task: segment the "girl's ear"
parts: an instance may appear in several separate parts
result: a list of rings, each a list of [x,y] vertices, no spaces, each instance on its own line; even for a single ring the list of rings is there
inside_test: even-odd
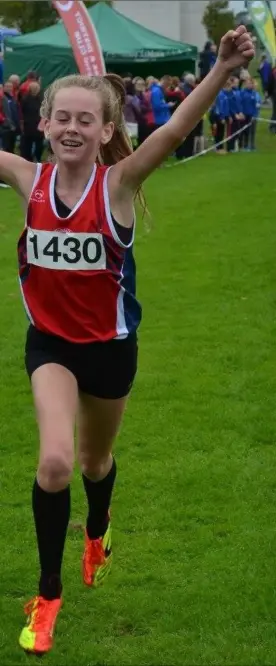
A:
[[[44,131],[45,137],[47,139],[49,139],[50,134],[49,129],[49,125],[50,125],[49,121],[43,118],[41,118],[38,128],[40,131]]]
[[[113,122],[110,122],[105,125],[104,126],[102,131],[101,144],[105,145],[110,142],[114,133],[114,131],[115,127]]]

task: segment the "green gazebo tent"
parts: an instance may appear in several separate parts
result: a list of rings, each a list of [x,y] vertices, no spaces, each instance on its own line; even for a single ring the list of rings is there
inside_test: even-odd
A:
[[[103,51],[107,70],[119,73],[130,71],[135,75],[145,76],[151,74],[158,76],[168,73],[177,74],[182,74],[184,70],[194,72],[197,55],[197,47],[169,39],[150,30],[127,18],[102,1],[88,9],[96,28]],[[41,30],[17,37],[5,39],[5,77],[17,72],[23,80],[29,70],[35,70],[40,73],[44,87],[48,85],[55,79],[77,71],[72,51],[67,34],[62,22],[60,21],[54,25]]]

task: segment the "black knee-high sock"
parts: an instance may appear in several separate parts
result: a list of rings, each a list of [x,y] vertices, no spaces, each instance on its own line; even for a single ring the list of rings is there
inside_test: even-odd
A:
[[[65,541],[70,515],[70,490],[69,486],[60,492],[52,493],[44,491],[35,479],[32,497],[33,509],[37,538],[41,571],[41,575],[39,583],[39,594],[45,598],[50,600],[61,596],[62,589],[61,580],[61,568]]]
[[[116,476],[116,464],[113,458],[113,464],[107,476],[103,480],[96,482],[91,481],[83,474],[83,481],[87,497],[89,510],[87,521],[87,531],[89,539],[96,539],[104,535],[109,521],[108,513],[110,505],[112,492]]]

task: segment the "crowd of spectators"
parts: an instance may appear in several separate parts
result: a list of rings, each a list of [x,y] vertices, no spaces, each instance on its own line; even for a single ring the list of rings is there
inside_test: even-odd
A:
[[[272,99],[272,121],[276,121],[276,72],[265,55],[261,59],[259,71],[263,98],[260,94],[257,81],[251,78],[248,71],[242,70],[234,73],[218,96],[209,113],[209,125],[202,119],[190,135],[185,139],[174,155],[180,161],[204,150],[208,136],[213,138],[217,152],[221,154],[243,150],[256,150],[256,126],[261,104]],[[139,145],[156,129],[166,123],[182,101],[189,95],[215,64],[217,56],[216,46],[209,41],[200,54],[197,78],[193,73],[185,72],[181,78],[167,74],[159,80],[152,75],[145,79],[141,77],[132,77],[131,73],[127,73],[122,77],[125,85],[126,97],[124,116],[127,127],[135,148]],[[44,147],[44,135],[40,127],[40,109],[42,98],[41,81],[38,72],[30,72],[22,83],[17,73],[10,76],[8,80],[3,81],[3,67],[2,58],[0,53],[0,148],[12,153],[16,148],[25,159],[38,161],[42,159]],[[272,122],[270,128],[271,132],[276,133],[276,123]]]
[[[21,156],[30,161],[35,160],[40,161],[42,156],[44,145],[44,134],[39,130],[40,114],[40,108],[42,99],[40,79],[36,72],[29,72],[26,80],[21,83],[18,75],[14,74],[3,84],[0,84],[0,136],[1,148],[8,152],[13,153],[17,143]],[[1,188],[5,186],[5,183],[0,183]]]

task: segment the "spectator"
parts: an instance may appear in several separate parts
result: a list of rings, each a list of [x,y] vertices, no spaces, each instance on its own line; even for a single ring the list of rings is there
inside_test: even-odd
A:
[[[231,105],[233,101],[232,92],[232,84],[230,78],[229,78],[226,83],[224,87],[223,91],[225,95],[225,132],[227,138],[232,136],[232,126],[233,122]],[[226,144],[227,152],[229,152],[229,142],[231,142],[231,139],[229,139]]]
[[[239,81],[239,85],[240,89],[242,88],[245,82],[247,82],[250,77],[250,74],[248,70],[242,67],[240,70]]]
[[[188,135],[181,145],[177,148],[176,153],[176,158],[179,160],[188,158],[192,156],[194,152],[195,140],[195,129],[198,131],[198,128],[196,128]],[[193,91],[196,86],[196,80],[194,75],[190,73],[185,75],[184,81],[182,85],[182,91],[186,97]]]
[[[224,148],[222,143],[224,139],[226,122],[230,115],[229,99],[225,89],[220,91],[211,109],[210,114],[210,120],[212,128],[216,149],[217,154],[225,154],[226,152]]]
[[[198,124],[193,131],[194,137],[194,143],[193,150],[195,154],[197,153],[201,153],[204,151],[205,147],[204,126],[204,118],[202,118],[199,122]],[[200,81],[200,79],[196,79],[195,86],[199,85]]]
[[[231,134],[235,135],[234,134],[239,131],[242,122],[244,118],[242,111],[242,105],[241,92],[239,88],[239,79],[233,75],[230,79],[230,84],[228,92],[229,100],[230,112],[230,116],[232,121],[231,128]],[[227,144],[227,151],[233,153],[238,149],[239,142],[238,135],[230,139]]]
[[[271,74],[272,70],[272,66],[268,60],[266,55],[263,55],[261,59],[260,66],[258,72],[259,72],[262,84],[262,88],[265,99],[269,98],[268,97],[268,89],[269,81]]]
[[[21,140],[21,156],[29,161],[33,161],[33,147],[34,149],[34,155],[37,162],[40,162],[42,156],[44,141],[44,134],[38,128],[40,122],[41,92],[39,82],[32,81],[29,86],[28,93],[22,98],[21,105],[21,109],[23,125],[23,130]]]
[[[12,83],[13,87],[13,94],[16,100],[18,100],[20,85],[20,78],[17,74],[13,74],[9,77],[8,81]]]
[[[271,71],[268,83],[267,90],[268,94],[271,98],[272,102],[272,114],[270,127],[270,131],[272,134],[276,134],[276,67],[274,67]]]
[[[137,139],[138,135],[138,122],[140,115],[140,108],[139,101],[135,94],[135,90],[133,82],[127,78],[125,78],[124,81],[126,93],[126,98],[123,113],[130,137],[133,139]]]
[[[4,71],[3,58],[3,54],[0,50],[0,85],[3,85],[4,81]]]
[[[3,86],[4,85],[0,84],[0,151],[2,148],[2,139],[3,131],[2,129],[5,118],[3,110],[3,102],[2,104],[4,92],[3,91]],[[4,181],[0,180],[0,188],[7,188],[9,187]]]
[[[158,83],[158,79],[157,79],[151,75],[147,77],[145,82],[146,84],[146,89],[147,91],[151,89],[152,84],[156,83],[157,85]]]
[[[2,135],[2,146],[5,151],[10,153],[14,152],[17,135],[20,134],[20,123],[19,106],[13,95],[13,84],[9,81],[4,84],[4,94],[2,100],[2,110],[4,117],[1,127]]]
[[[246,125],[250,125],[253,119],[257,117],[257,102],[256,93],[254,89],[254,83],[251,77],[244,82],[244,86],[241,92],[242,110],[244,118],[243,122],[244,130],[241,135],[241,148],[246,151],[246,152],[250,150],[250,145],[249,141],[250,135],[250,127],[246,127]]]
[[[203,80],[207,75],[214,65],[216,61],[217,57],[217,48],[215,44],[211,41],[207,41],[202,52],[200,54],[199,66],[200,76],[200,80]]]
[[[3,109],[2,101],[4,93],[2,84],[0,84],[0,151],[2,147],[2,129],[1,131],[2,124],[4,120],[4,116]]]
[[[30,71],[27,76],[27,79],[20,86],[19,88],[18,99],[20,103],[24,95],[28,92],[30,84],[33,82],[38,82],[39,80],[39,75],[34,71]]]
[[[150,99],[150,93],[146,90],[146,86],[145,81],[141,78],[137,77],[135,81],[135,94],[139,104],[138,127],[138,146],[151,134],[154,129],[154,117]]]
[[[217,58],[217,47],[215,43],[212,43],[210,48],[209,61],[210,70],[209,71],[213,68],[216,62]]]
[[[165,95],[166,102],[172,102],[173,104],[170,109],[172,114],[185,98],[185,95],[183,91],[180,87],[180,79],[177,77],[170,77],[170,80],[168,82],[168,87],[166,87],[164,91]]]
[[[155,79],[154,82],[150,85],[151,101],[152,108],[154,117],[155,128],[163,126],[169,120],[171,116],[170,111],[170,103],[166,103],[163,87],[161,83],[157,83]],[[162,78],[163,84],[167,79]]]
[[[127,72],[121,75],[123,76],[121,77],[123,81],[125,86],[130,83],[132,83],[132,78],[133,80],[132,74],[129,72]]]
[[[256,149],[256,136],[257,120],[259,116],[262,100],[261,101],[261,96],[258,89],[258,85],[257,81],[253,79],[253,90],[255,94],[255,99],[256,103],[255,105],[254,114],[252,118],[251,125],[249,129],[249,147],[250,151],[255,151]]]
[[[196,83],[196,79],[194,75],[195,74],[187,73],[183,76],[183,82],[182,80],[181,88],[186,98],[193,90],[195,87]]]

